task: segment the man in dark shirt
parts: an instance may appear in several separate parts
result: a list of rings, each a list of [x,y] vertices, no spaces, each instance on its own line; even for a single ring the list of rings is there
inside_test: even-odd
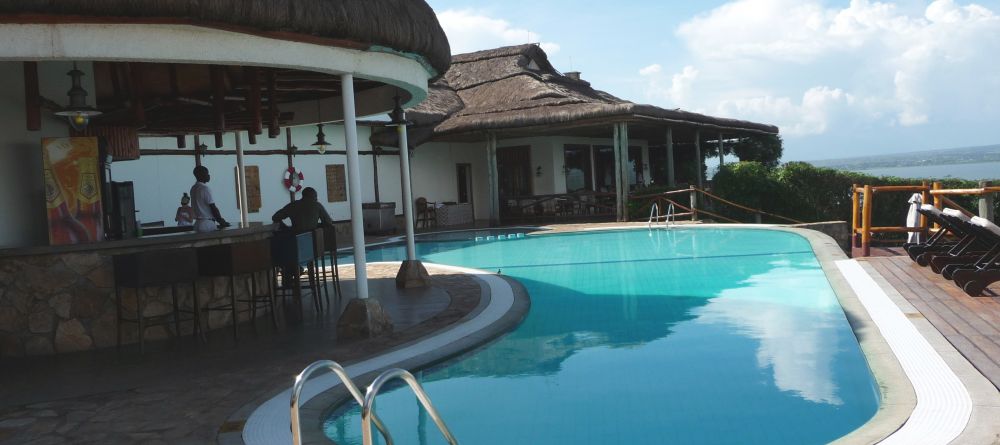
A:
[[[302,190],[302,198],[283,207],[272,216],[272,221],[277,224],[283,224],[283,220],[287,218],[291,220],[291,230],[295,233],[301,233],[311,231],[319,227],[320,222],[326,227],[332,227],[332,220],[324,207],[318,201],[317,191],[311,187],[307,187]]]

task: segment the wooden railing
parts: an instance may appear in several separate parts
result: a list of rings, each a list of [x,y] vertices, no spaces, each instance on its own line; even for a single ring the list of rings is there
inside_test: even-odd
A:
[[[959,210],[971,217],[975,214],[952,200],[947,196],[970,195],[979,196],[979,216],[992,220],[994,219],[994,193],[1000,193],[1000,187],[993,187],[984,182],[980,188],[972,189],[942,189],[939,181],[929,185],[926,181],[921,185],[890,186],[852,185],[852,230],[853,246],[861,248],[861,256],[870,256],[872,236],[878,233],[897,233],[922,232],[924,236],[939,227],[931,227],[925,216],[920,216],[919,225],[914,227],[900,226],[872,226],[872,212],[876,195],[888,193],[921,193],[922,203],[930,203],[933,197],[933,205],[941,210],[945,206]]]
[[[664,209],[671,205],[676,209],[681,209],[683,212],[673,214],[674,217],[690,217],[692,221],[698,221],[701,215],[706,215],[715,219],[731,223],[742,223],[741,221],[710,211],[699,205],[699,202],[704,202],[708,199],[750,213],[754,219],[754,223],[760,224],[764,216],[795,224],[802,224],[802,221],[797,220],[739,204],[718,196],[691,185],[690,188],[665,192],[654,194],[631,196],[630,199],[640,201],[639,215],[649,214],[652,205],[656,204],[658,208]],[[686,195],[688,199],[688,205],[681,204],[677,199],[682,199]]]

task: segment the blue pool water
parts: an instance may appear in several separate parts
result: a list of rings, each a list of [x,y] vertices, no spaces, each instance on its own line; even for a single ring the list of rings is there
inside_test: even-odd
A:
[[[874,381],[856,339],[806,239],[787,232],[739,229],[673,229],[651,231],[639,230],[540,235],[505,241],[430,241],[417,244],[423,261],[497,271],[521,281],[531,297],[531,310],[522,324],[515,330],[483,348],[421,372],[418,376],[459,442],[470,444],[821,444],[854,431],[874,415],[879,403]],[[400,444],[436,444],[445,442],[409,391],[389,391],[379,396],[376,410]],[[338,409],[324,425],[327,436],[342,445],[361,443],[358,406],[349,404]],[[401,259],[404,254],[399,245],[371,249],[369,261]]]

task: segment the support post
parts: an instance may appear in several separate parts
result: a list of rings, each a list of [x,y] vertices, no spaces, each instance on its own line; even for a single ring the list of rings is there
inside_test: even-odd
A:
[[[861,243],[862,255],[864,257],[870,256],[871,230],[871,217],[873,193],[870,185],[865,185],[862,210],[862,239]]]
[[[691,221],[698,221],[697,202],[698,202],[697,197],[697,192],[695,186],[692,185],[688,187],[690,188],[689,197],[689,205],[691,209]]]
[[[401,118],[402,122],[397,125],[397,132],[399,143],[399,151],[404,221],[405,228],[407,260],[403,262],[396,276],[396,288],[410,288],[425,287],[429,285],[430,281],[429,275],[416,254],[415,243],[415,231],[414,227],[412,186],[411,182],[407,125],[405,121],[405,111]]]
[[[500,211],[498,174],[497,153],[497,140],[495,134],[489,133],[487,136],[487,151],[488,177],[490,197],[490,226],[498,226],[500,222]]]
[[[622,161],[621,150],[620,125],[616,123],[613,128],[613,150],[615,178],[616,200],[616,221],[621,222],[624,214],[623,210],[622,187],[622,169],[621,165]]]
[[[994,193],[985,193],[980,195],[978,204],[979,208],[979,216],[991,221],[995,221],[995,210],[994,201],[995,197]],[[982,189],[990,186],[990,181],[980,181],[979,185]]]
[[[239,198],[241,217],[241,227],[248,227],[248,205],[246,181],[246,174],[244,162],[244,155],[240,132],[234,132],[236,144],[236,152],[238,172],[237,178],[239,187]]]
[[[621,164],[622,170],[622,217],[621,221],[626,222],[629,220],[629,212],[628,207],[630,184],[629,145],[628,123],[621,123],[619,133],[621,140],[621,147],[622,160]],[[636,161],[641,162],[641,159]]]
[[[922,230],[921,240],[927,240],[929,236],[929,221],[927,217],[922,213],[920,215],[920,226]],[[924,189],[921,193],[921,204],[929,204],[930,198],[930,192],[929,194],[930,186],[927,181],[922,181],[922,186]]]
[[[293,163],[293,148],[294,146],[292,140],[292,128],[288,127],[286,130],[286,150],[287,168],[292,168],[294,164]],[[296,192],[289,190],[289,199],[290,203],[295,201]]]
[[[392,324],[378,300],[369,298],[369,289],[367,276],[365,246],[362,215],[360,168],[353,74],[342,74],[341,81],[345,137],[347,157],[348,189],[355,271],[356,299],[350,301],[338,321],[337,332],[338,338],[372,338],[392,331]]]
[[[933,204],[937,209],[942,210],[943,208],[943,200],[940,195],[933,195]],[[939,190],[943,187],[940,182],[932,182],[932,190]],[[934,223],[934,228],[940,230],[941,226],[937,223]]]
[[[703,169],[703,160],[700,142],[701,136],[700,129],[695,129],[695,151],[696,173],[697,178],[696,183],[699,189],[703,189],[704,174]]]
[[[858,184],[852,184],[852,205],[851,228],[851,233],[852,247],[860,247],[860,239],[858,231],[859,226],[860,197]]]
[[[194,147],[195,145],[194,153],[196,166],[202,166],[202,155],[200,145],[201,147],[200,135],[195,134],[194,137]]]
[[[666,148],[667,170],[667,179],[669,187],[676,187],[675,169],[674,148],[673,134],[672,127],[667,127],[666,136]]]
[[[25,105],[26,127],[27,131],[39,131],[41,128],[41,105],[37,62],[23,62],[23,68],[25,99]]]
[[[718,140],[719,162],[719,168],[720,172],[724,164],[724,149],[723,134],[720,132],[718,135]]]

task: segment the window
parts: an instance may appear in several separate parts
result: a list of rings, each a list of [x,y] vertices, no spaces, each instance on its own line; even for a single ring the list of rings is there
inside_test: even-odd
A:
[[[590,145],[568,144],[564,146],[564,170],[566,181],[566,189],[568,193],[584,190],[588,191],[593,189],[590,150]]]

